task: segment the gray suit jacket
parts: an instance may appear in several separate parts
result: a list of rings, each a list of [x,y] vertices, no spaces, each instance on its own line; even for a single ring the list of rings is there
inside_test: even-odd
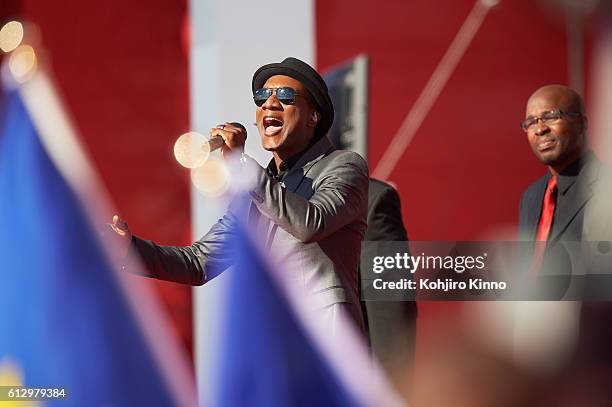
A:
[[[361,243],[366,227],[368,183],[368,171],[366,162],[356,153],[335,149],[327,137],[322,137],[306,151],[281,182],[271,179],[258,164],[257,184],[250,192],[251,199],[248,212],[238,209],[240,205],[234,202],[223,217],[200,239],[187,247],[163,246],[134,237],[134,245],[143,259],[150,277],[194,285],[204,284],[232,264],[231,245],[232,225],[242,216],[250,218],[250,224],[257,228],[259,238],[275,256],[289,260],[292,267],[287,270],[295,280],[317,295],[324,305],[345,303],[351,316],[358,324],[362,325],[358,288],[358,269]]]

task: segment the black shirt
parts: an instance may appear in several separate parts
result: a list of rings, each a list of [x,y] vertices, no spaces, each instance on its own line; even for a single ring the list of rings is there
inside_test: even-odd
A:
[[[285,160],[281,163],[279,167],[280,171],[277,171],[277,169],[274,158],[271,160],[266,169],[267,175],[274,179],[278,181],[282,181],[288,172],[292,169],[302,156],[308,149],[308,147],[301,152],[296,154]]]

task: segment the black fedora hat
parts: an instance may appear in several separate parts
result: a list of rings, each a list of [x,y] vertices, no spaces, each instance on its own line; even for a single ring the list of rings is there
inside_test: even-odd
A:
[[[273,63],[267,64],[261,67],[254,73],[252,81],[252,91],[262,88],[266,81],[271,77],[275,75],[283,75],[291,77],[301,82],[311,95],[321,116],[321,120],[317,125],[316,132],[317,136],[325,135],[333,123],[334,115],[334,108],[325,82],[318,72],[306,63],[296,58],[289,57],[278,63]]]

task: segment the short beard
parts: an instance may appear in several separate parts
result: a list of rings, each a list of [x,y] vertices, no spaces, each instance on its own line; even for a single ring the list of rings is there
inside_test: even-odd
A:
[[[557,156],[539,156],[539,161],[543,164],[549,166],[554,166],[559,161],[559,157]]]

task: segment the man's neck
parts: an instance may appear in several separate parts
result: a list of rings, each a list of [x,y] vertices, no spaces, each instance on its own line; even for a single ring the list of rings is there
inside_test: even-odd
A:
[[[299,151],[292,154],[281,155],[274,152],[273,155],[274,160],[277,172],[280,173],[281,169],[281,165],[284,163],[291,165],[292,167],[295,163],[296,158],[300,156],[307,150],[308,146]]]
[[[550,166],[548,167],[550,172],[552,176],[565,175],[577,175],[582,167],[584,163],[588,158],[589,151],[587,150],[581,154],[577,157],[562,165]]]
[[[280,172],[280,167],[282,163],[286,161],[291,160],[295,157],[301,155],[313,145],[317,141],[314,136],[306,145],[299,149],[292,151],[287,152],[285,151],[282,152],[276,151],[273,152],[273,158],[276,166],[277,172]]]
[[[275,163],[277,171],[277,173],[280,172],[280,166],[284,160],[280,156],[275,153],[277,152],[273,153],[273,156]]]

